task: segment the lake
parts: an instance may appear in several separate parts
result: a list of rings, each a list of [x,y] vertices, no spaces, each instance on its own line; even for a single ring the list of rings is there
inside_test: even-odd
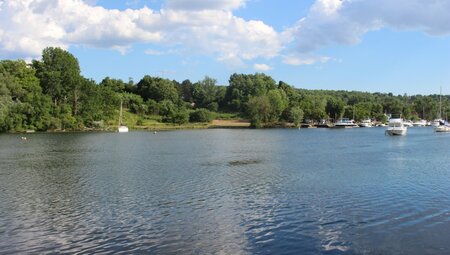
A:
[[[434,133],[431,128],[410,128],[406,137],[385,137],[383,128],[353,129],[279,129],[259,130],[233,129],[191,130],[153,133],[149,132],[111,133],[45,133],[27,134],[27,140],[20,140],[21,134],[0,134],[0,254],[78,253],[83,254],[121,253],[172,254],[441,254],[450,252],[450,134]]]

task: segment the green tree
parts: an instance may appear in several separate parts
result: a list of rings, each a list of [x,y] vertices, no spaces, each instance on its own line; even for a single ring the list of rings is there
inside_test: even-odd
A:
[[[253,75],[239,74],[234,74],[230,76],[228,89],[227,87],[225,100],[226,100],[228,105],[231,109],[236,111],[245,112],[247,103],[251,97],[255,97],[259,96],[266,95],[268,91],[273,90],[277,88],[276,83],[271,77],[261,73],[257,73]]]
[[[169,100],[176,104],[179,100],[178,92],[172,81],[165,79],[157,77],[152,77],[147,75],[138,82],[137,87],[137,92],[145,101],[149,99],[156,100],[154,101],[159,102],[165,100]]]
[[[329,98],[328,99],[326,105],[326,111],[329,117],[332,118],[337,119],[341,118],[344,112],[345,106],[345,104],[342,99],[331,97]]]
[[[109,77],[105,77],[99,84],[100,86],[108,88],[115,92],[120,93],[124,92],[127,84],[120,79],[112,79]]]
[[[280,118],[283,112],[288,106],[289,102],[284,90],[274,89],[274,90],[270,90],[267,94],[268,99],[270,103],[271,109],[270,111],[269,122],[273,124],[277,122]]]
[[[302,109],[298,106],[294,106],[294,107],[288,109],[288,121],[294,123],[295,127],[299,127],[299,126],[303,119],[304,114]]]
[[[263,95],[264,96],[258,96],[252,97],[248,100],[247,107],[247,114],[250,119],[251,125],[252,127],[257,128],[263,127],[269,123],[272,110],[272,109],[269,98],[267,96]]]
[[[74,56],[67,51],[59,48],[48,47],[43,50],[41,61],[34,60],[32,64],[36,72],[36,76],[39,78],[41,86],[45,94],[49,95],[52,99],[55,105],[65,104],[71,102],[72,114],[77,116],[79,108],[80,90],[81,80],[80,69],[78,61]]]
[[[193,103],[193,94],[192,96],[193,90],[193,85],[189,79],[182,81],[181,85],[181,97],[184,101]]]
[[[0,128],[3,131],[31,129],[46,130],[50,116],[50,98],[42,94],[42,90],[39,84],[39,80],[35,77],[35,73],[23,60],[15,61],[5,60],[0,62],[0,95],[1,99],[0,108],[0,113],[3,124]]]

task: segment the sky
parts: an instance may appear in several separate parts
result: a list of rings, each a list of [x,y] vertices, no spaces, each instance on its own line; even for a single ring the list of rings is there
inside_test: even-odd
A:
[[[336,90],[351,90],[400,94],[438,94],[441,86],[443,94],[450,94],[450,7],[450,1],[444,0],[225,0],[0,0],[0,59],[39,59],[44,47],[61,47],[72,53],[79,61],[83,76],[99,81],[106,77],[138,81],[145,75],[157,76],[179,81],[188,79],[194,82],[201,80],[206,76],[216,79],[219,85],[228,85],[229,76],[234,73],[252,74],[257,72],[269,75],[277,81],[283,81],[298,88]]]

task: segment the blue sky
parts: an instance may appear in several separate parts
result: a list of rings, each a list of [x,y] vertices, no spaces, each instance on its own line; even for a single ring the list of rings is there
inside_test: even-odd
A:
[[[391,92],[395,94],[437,94],[441,85],[444,94],[450,94],[450,1],[444,0],[425,1],[419,0],[280,0],[128,0],[124,1],[102,0],[66,0],[62,1],[44,0],[0,0],[0,59],[38,59],[43,48],[49,46],[57,46],[67,49],[78,58],[84,76],[100,81],[107,76],[127,81],[130,77],[137,82],[145,75],[159,76],[180,81],[188,79],[194,82],[209,76],[218,80],[218,84],[227,85],[229,76],[233,73],[247,73],[264,72],[278,81],[282,80],[298,88],[315,89],[352,90],[375,92]]]

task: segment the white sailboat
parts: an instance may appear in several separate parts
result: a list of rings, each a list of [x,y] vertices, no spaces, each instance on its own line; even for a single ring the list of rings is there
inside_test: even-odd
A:
[[[442,94],[442,87],[440,88],[439,107],[439,119],[437,119],[433,121],[433,125],[435,132],[450,132],[450,124],[446,121],[445,121],[441,118],[442,114],[442,98],[441,100]]]
[[[446,121],[441,121],[438,126],[435,126],[435,132],[450,132],[450,124]]]
[[[122,104],[122,100],[121,103],[120,108],[119,123],[118,132],[121,133],[127,133],[129,131],[128,127],[122,124],[122,113],[123,109]]]

